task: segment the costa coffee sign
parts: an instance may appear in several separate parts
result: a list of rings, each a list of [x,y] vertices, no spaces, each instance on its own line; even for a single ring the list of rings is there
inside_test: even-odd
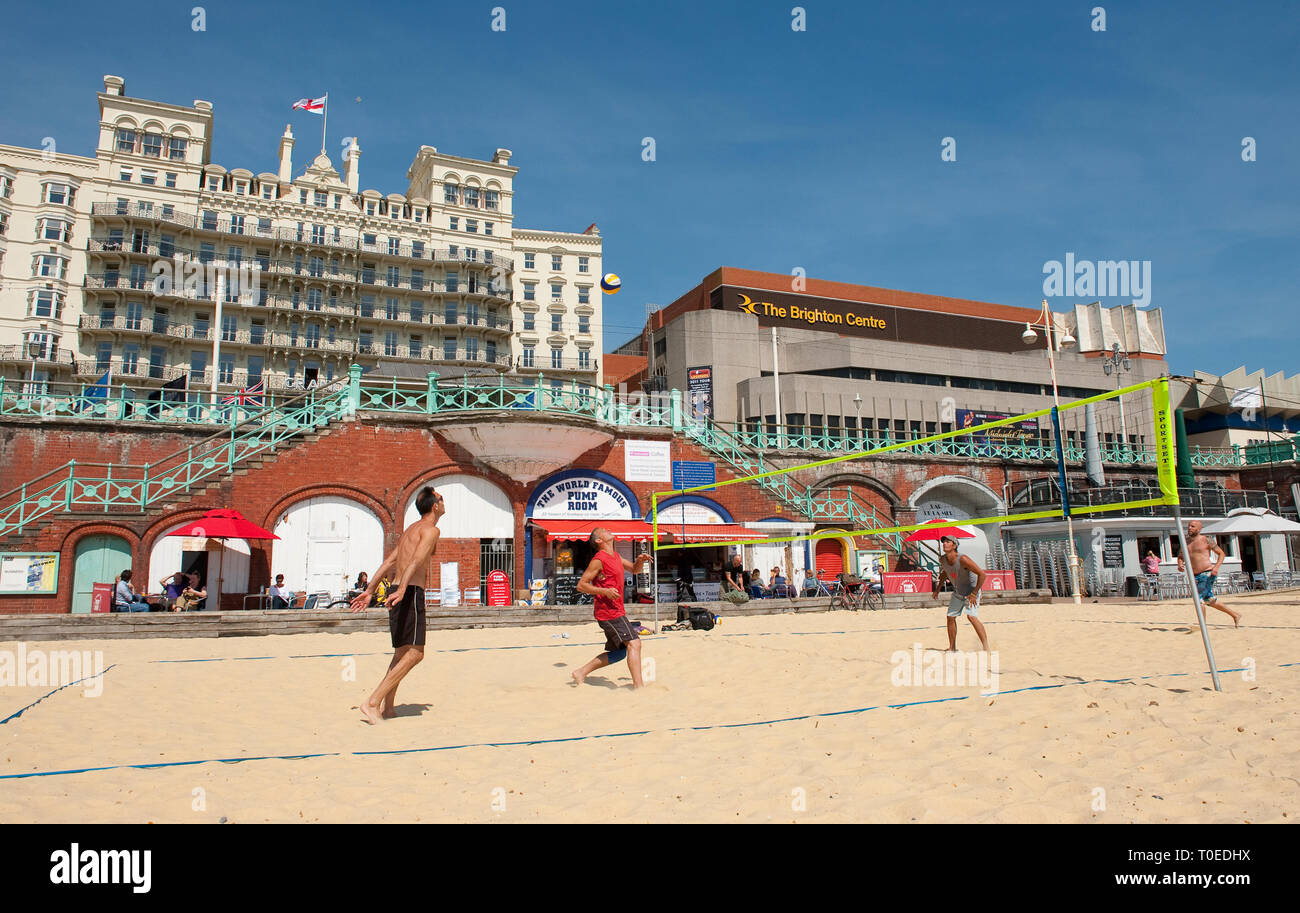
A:
[[[1023,323],[961,315],[752,289],[722,286],[722,309],[739,311],[754,316],[761,327],[788,327],[826,331],[842,335],[896,342],[921,344],[960,349],[1005,352],[1023,351],[1026,347],[1021,338]]]

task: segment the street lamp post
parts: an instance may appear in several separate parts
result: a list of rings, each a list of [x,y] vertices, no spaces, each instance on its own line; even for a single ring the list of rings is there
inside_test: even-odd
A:
[[[1118,391],[1122,386],[1121,374],[1132,371],[1128,352],[1121,352],[1120,346],[1117,342],[1112,344],[1112,353],[1103,357],[1103,371],[1108,376],[1114,372]],[[1121,424],[1121,443],[1126,449],[1128,442],[1123,400],[1122,396],[1118,398]]]
[[[1076,340],[1067,330],[1063,336],[1054,327],[1047,301],[1043,298],[1040,316],[1043,322],[1052,383],[1053,403],[1057,410],[1058,423],[1060,404],[1054,353],[1058,347],[1075,345]],[[1081,604],[1081,596],[1079,584],[1080,570],[1080,563],[1075,540],[1072,518],[1067,510],[1066,514],[1072,599],[1075,604]],[[1031,323],[1027,323],[1022,339],[1025,344],[1032,344],[1038,339]],[[1063,482],[1062,498],[1065,505],[1068,501],[1067,478],[1064,463],[1061,467]],[[1061,448],[1062,458],[1064,454],[1064,444]],[[1060,431],[1058,424],[1057,432],[1059,440]]]

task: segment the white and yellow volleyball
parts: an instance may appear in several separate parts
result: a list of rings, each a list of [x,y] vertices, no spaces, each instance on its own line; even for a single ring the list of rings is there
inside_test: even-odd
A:
[[[621,279],[616,273],[607,273],[602,278],[600,282],[600,286],[603,292],[607,294],[615,294],[621,289]]]

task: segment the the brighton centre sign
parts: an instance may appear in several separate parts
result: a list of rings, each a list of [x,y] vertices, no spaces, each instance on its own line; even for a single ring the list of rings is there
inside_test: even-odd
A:
[[[723,309],[740,311],[755,316],[760,326],[809,329],[885,341],[929,345],[960,349],[1006,352],[1024,351],[1023,324],[1019,322],[786,293],[725,286],[721,288]]]

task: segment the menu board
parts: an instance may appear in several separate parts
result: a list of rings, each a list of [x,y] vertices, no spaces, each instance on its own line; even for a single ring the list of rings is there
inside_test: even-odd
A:
[[[52,594],[56,592],[59,560],[59,553],[0,553],[0,593],[11,594]]]
[[[1123,568],[1122,537],[1106,535],[1104,540],[1103,553],[1103,568]]]
[[[558,605],[577,605],[577,594],[576,586],[582,575],[572,574],[557,574],[554,579],[555,583],[555,590],[553,604]]]

